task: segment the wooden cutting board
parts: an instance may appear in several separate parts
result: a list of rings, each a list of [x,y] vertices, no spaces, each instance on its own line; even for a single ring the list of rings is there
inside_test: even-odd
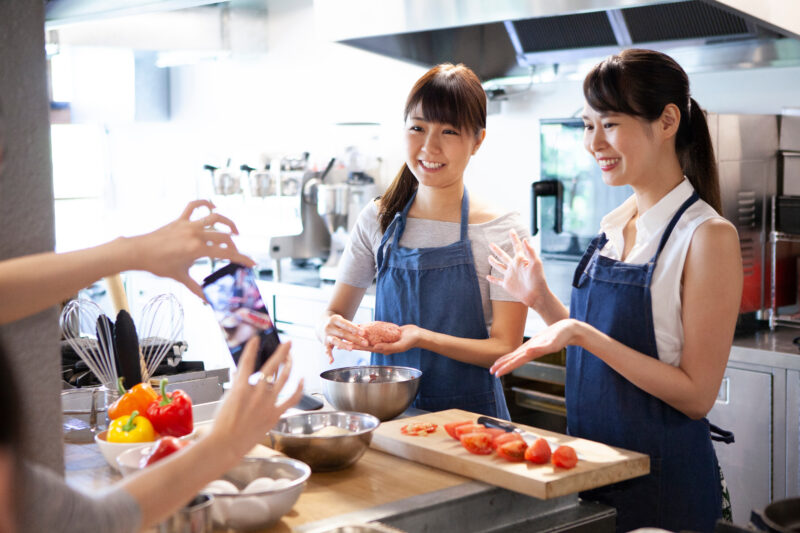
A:
[[[481,415],[455,409],[384,422],[374,431],[371,447],[378,450],[520,493],[542,499],[549,499],[617,482],[649,473],[649,456],[596,442],[519,424],[514,425],[537,435],[547,438],[554,450],[553,441],[572,446],[579,455],[578,465],[571,469],[556,468],[552,464],[538,465],[528,462],[516,463],[508,462],[495,454],[482,456],[469,453],[461,444],[446,433],[443,426],[451,422],[476,419]],[[426,436],[413,436],[403,435],[400,430],[402,426],[416,422],[428,422],[440,425],[435,432]]]

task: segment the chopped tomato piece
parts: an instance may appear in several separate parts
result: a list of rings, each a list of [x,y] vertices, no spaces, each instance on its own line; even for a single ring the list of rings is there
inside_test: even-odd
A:
[[[555,466],[568,469],[573,467],[577,464],[578,460],[575,450],[571,447],[566,445],[561,445],[552,453],[552,462]]]
[[[551,450],[548,442],[543,438],[538,438],[526,451],[524,456],[525,460],[538,464],[545,464],[549,462],[551,458]]]
[[[444,425],[446,432],[452,437],[457,440],[459,438],[455,432],[456,428],[460,426],[474,423],[468,420],[464,421],[452,422]]]
[[[524,458],[528,447],[524,440],[513,440],[500,445],[497,449],[498,456],[506,460],[514,462],[521,462]]]
[[[485,431],[491,435],[492,435],[493,439],[499,436],[499,435],[506,434],[506,431],[498,428],[486,428]]]
[[[505,432],[496,436],[493,441],[493,446],[496,450],[500,445],[513,441],[518,440],[523,440],[521,436],[517,433],[509,432]]]
[[[420,422],[415,423],[411,423],[406,425],[401,428],[401,433],[412,436],[425,436],[436,431],[437,427],[437,424]]]
[[[492,439],[490,434],[483,432],[464,433],[460,438],[462,445],[471,453],[481,455],[486,455],[491,454],[493,450],[492,445]]]
[[[480,432],[485,432],[486,429],[484,425],[480,424],[466,424],[460,426],[455,429],[456,436],[460,439],[462,435],[467,433]]]

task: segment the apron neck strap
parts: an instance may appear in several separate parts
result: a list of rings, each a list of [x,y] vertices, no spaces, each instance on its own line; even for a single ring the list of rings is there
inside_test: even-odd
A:
[[[656,262],[667,242],[675,226],[680,218],[687,209],[699,199],[699,194],[695,191],[680,207],[673,217],[665,230],[656,253],[651,262]]]
[[[466,187],[463,190],[461,210],[460,233],[460,240],[463,241],[468,240],[468,232],[469,210],[469,206],[468,193]]]

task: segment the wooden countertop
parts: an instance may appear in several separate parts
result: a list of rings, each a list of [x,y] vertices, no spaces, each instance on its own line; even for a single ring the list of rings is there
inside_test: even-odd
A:
[[[469,479],[374,450],[368,449],[355,465],[340,471],[312,474],[304,491],[292,510],[275,526],[264,533],[285,533],[297,526],[357,511],[470,482]],[[65,444],[66,479],[71,486],[90,491],[106,488],[120,478],[120,474],[109,467],[95,444]],[[278,453],[265,446],[258,445],[247,455],[268,456]]]

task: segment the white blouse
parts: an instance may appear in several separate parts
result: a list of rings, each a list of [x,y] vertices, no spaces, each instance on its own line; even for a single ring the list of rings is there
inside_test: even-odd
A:
[[[712,218],[723,218],[703,199],[699,199],[684,212],[678,221],[664,247],[656,265],[650,289],[656,342],[659,360],[674,366],[679,366],[684,340],[684,333],[681,316],[681,289],[684,263],[693,234],[699,225]],[[656,252],[664,230],[681,205],[693,194],[694,189],[687,178],[682,182],[636,220],[636,242],[624,262],[635,264],[646,263]],[[601,229],[609,239],[599,254],[619,261],[624,248],[623,227],[637,211],[635,194],[601,220]]]

